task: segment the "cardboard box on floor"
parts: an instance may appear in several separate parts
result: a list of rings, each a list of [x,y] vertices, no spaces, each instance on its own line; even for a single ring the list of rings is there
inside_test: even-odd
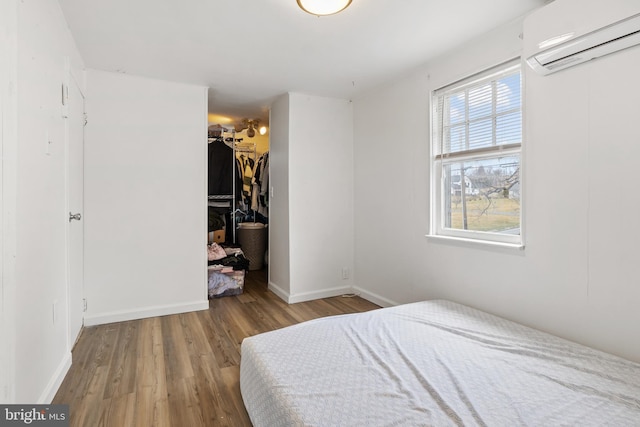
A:
[[[223,243],[225,240],[225,234],[226,236],[225,230],[216,230],[208,233],[208,244],[214,243]]]

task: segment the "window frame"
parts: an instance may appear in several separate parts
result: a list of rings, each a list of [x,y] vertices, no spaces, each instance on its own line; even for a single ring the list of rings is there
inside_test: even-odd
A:
[[[516,57],[447,85],[431,91],[430,96],[430,154],[429,158],[431,174],[431,219],[428,237],[511,247],[524,249],[524,242],[523,222],[524,216],[523,189],[523,162],[525,141],[524,78],[524,69],[521,57]],[[446,209],[447,205],[445,199],[443,177],[443,168],[449,164],[490,159],[498,159],[507,156],[519,156],[520,209],[519,214],[519,234],[515,235],[503,233],[459,229],[445,227]],[[494,81],[516,69],[520,72],[520,119],[521,139],[520,143],[511,143],[444,153],[440,153],[440,143],[444,126],[439,122],[444,116],[444,111],[440,118],[437,108],[441,96],[462,91],[484,82]],[[495,112],[495,104],[492,102],[492,120],[499,116]],[[468,100],[465,100],[465,108],[468,108]],[[495,139],[495,123],[492,130]]]

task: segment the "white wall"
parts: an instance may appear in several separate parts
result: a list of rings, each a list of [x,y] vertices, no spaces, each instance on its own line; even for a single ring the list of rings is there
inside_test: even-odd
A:
[[[289,108],[289,94],[284,94],[277,99],[270,108],[270,151],[269,155],[270,171],[269,177],[271,192],[269,203],[269,262],[268,275],[269,287],[282,298],[287,300],[290,293],[290,267],[289,238],[290,234],[289,225]]]
[[[3,206],[3,259],[11,258],[8,272],[3,271],[3,286],[8,285],[13,312],[11,325],[15,340],[9,343],[13,365],[7,389],[3,390],[3,400],[10,402],[49,402],[72,362],[67,332],[66,237],[67,218],[65,187],[65,122],[61,109],[61,86],[66,80],[65,58],[69,59],[72,70],[80,76],[83,64],[57,2],[12,1],[3,3],[2,12],[17,13],[17,25],[9,29],[8,36],[17,48],[16,69],[9,72],[9,91],[16,102],[8,111],[10,127],[17,123],[17,133],[7,146],[3,145],[3,174],[6,178],[4,165],[10,166],[11,182],[3,182],[3,201],[8,201],[8,206]],[[5,242],[5,229],[11,232]],[[1,83],[7,83],[6,76]]]
[[[640,67],[639,46],[548,77],[536,76],[525,66],[525,122],[524,187],[526,249],[522,251],[440,242],[426,238],[429,222],[429,92],[517,55],[521,49],[522,22],[513,22],[393,82],[354,101],[355,129],[355,257],[357,288],[370,299],[386,305],[435,298],[449,298],[640,362],[640,341],[638,335],[640,290],[637,286],[638,269],[634,243],[640,239],[640,230],[635,223],[640,203],[632,190],[635,179],[635,159],[640,155],[637,100],[640,93],[640,82],[635,75]]]
[[[289,187],[291,290],[292,301],[306,300],[349,292],[352,285],[351,275],[345,280],[342,276],[343,268],[353,271],[353,161],[353,114],[351,101],[290,93]]]
[[[88,308],[84,324],[104,323],[208,308],[206,281],[206,139],[207,117],[206,88],[88,69],[87,78],[88,93],[86,106],[88,117],[85,140],[85,291]]]
[[[351,291],[353,279],[353,116],[351,103],[347,100],[318,97],[297,93],[290,93],[278,99],[271,111],[271,176],[274,196],[270,201],[270,288],[290,303],[342,294]],[[347,279],[343,279],[343,269],[346,269]],[[287,125],[286,132],[281,129]]]

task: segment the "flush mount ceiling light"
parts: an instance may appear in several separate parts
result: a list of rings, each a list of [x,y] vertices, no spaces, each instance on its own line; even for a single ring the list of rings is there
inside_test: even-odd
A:
[[[298,4],[304,11],[314,15],[321,16],[335,14],[347,8],[351,4],[351,0],[297,0]]]

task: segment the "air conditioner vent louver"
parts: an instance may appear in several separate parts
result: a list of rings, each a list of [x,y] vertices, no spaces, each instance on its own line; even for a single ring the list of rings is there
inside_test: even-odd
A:
[[[550,70],[554,70],[558,68],[563,68],[566,66],[570,65],[571,63],[578,62],[578,61],[582,62],[582,58],[578,56],[572,56],[574,57],[564,58],[543,65]]]
[[[544,75],[548,74],[624,49],[640,44],[640,13],[628,18],[572,39],[563,43],[530,56],[527,61],[534,70]]]

